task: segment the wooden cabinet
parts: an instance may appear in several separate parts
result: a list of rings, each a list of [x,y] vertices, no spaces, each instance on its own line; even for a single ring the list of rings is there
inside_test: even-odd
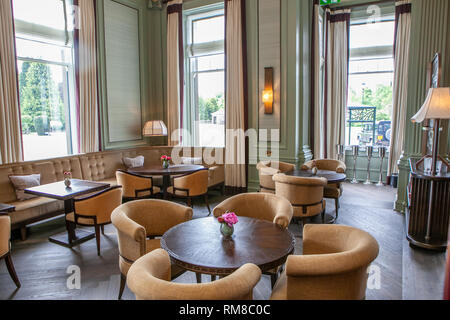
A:
[[[444,172],[437,176],[433,176],[426,174],[419,166],[415,167],[419,159],[410,159],[411,172],[410,181],[408,188],[408,199],[409,203],[407,213],[407,238],[413,246],[434,250],[445,250],[447,246],[450,210],[450,173]]]

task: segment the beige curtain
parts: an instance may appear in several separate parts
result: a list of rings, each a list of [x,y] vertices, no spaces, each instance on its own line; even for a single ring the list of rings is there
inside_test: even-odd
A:
[[[408,68],[410,49],[411,25],[411,0],[396,2],[396,32],[395,55],[395,70],[393,92],[393,107],[392,126],[390,152],[388,171],[388,177],[398,172],[398,167],[397,163],[401,156],[403,151],[404,135],[406,122],[407,106]]]
[[[348,85],[348,75],[349,41],[348,37],[349,33],[350,14],[351,10],[338,10],[333,12],[327,11],[327,45],[326,77],[325,84],[326,88],[324,108],[325,125],[325,158],[333,159],[337,158],[337,152],[336,147],[338,144],[345,145],[346,105],[347,107]]]
[[[23,157],[20,114],[17,81],[17,75],[15,51],[15,40],[11,1],[2,0],[0,3],[0,164],[22,161]]]
[[[99,151],[99,118],[97,88],[97,71],[96,48],[96,40],[95,9],[93,0],[82,0],[78,2],[79,13],[78,50],[78,70],[79,92],[79,134],[80,152],[83,153],[95,152]]]
[[[324,156],[324,129],[323,106],[323,81],[324,61],[324,53],[323,32],[324,22],[320,7],[317,3],[314,7],[314,27],[313,31],[314,43],[314,95],[314,106],[313,104],[314,112],[313,124],[314,126],[314,143],[313,147],[314,157],[321,160]]]
[[[246,127],[245,118],[246,106],[245,95],[245,74],[244,37],[245,27],[242,13],[245,7],[244,0],[226,0],[226,87],[226,131],[225,170],[225,186],[235,188],[244,188],[247,186],[246,175],[246,157],[245,134]]]
[[[180,82],[180,72],[184,72],[180,68],[182,67],[180,63],[180,39],[182,39],[182,34],[180,34],[180,20],[183,0],[173,0],[169,2],[168,9],[167,28],[167,101],[168,119],[167,123],[169,138],[169,146],[173,146],[178,145],[181,141],[180,133],[182,101],[182,88]]]

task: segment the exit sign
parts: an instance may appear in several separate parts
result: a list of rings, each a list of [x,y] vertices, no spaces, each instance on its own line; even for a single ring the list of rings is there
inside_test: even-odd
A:
[[[342,1],[340,0],[320,0],[320,5],[327,5],[339,3]]]

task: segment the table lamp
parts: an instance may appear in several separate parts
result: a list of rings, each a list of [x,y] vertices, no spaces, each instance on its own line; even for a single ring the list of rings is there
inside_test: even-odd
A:
[[[450,88],[430,88],[424,104],[414,117],[411,119],[413,123],[420,123],[427,119],[430,120],[434,120],[434,135],[432,155],[432,160],[431,173],[433,176],[437,174],[437,159],[439,158],[442,162],[444,164],[448,166],[447,162],[439,156],[439,142],[440,120],[445,120],[450,119]],[[430,156],[426,156],[419,161],[421,162]]]
[[[147,121],[143,129],[143,136],[146,137],[157,137],[168,136],[168,131],[166,126],[163,121],[159,120],[157,120]]]

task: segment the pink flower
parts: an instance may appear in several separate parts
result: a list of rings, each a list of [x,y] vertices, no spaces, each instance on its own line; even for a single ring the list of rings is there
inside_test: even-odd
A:
[[[221,223],[225,223],[230,227],[238,223],[238,218],[234,212],[227,212],[217,219]]]
[[[162,157],[161,155],[161,160],[164,161],[170,161],[172,158],[170,156],[164,155]]]

